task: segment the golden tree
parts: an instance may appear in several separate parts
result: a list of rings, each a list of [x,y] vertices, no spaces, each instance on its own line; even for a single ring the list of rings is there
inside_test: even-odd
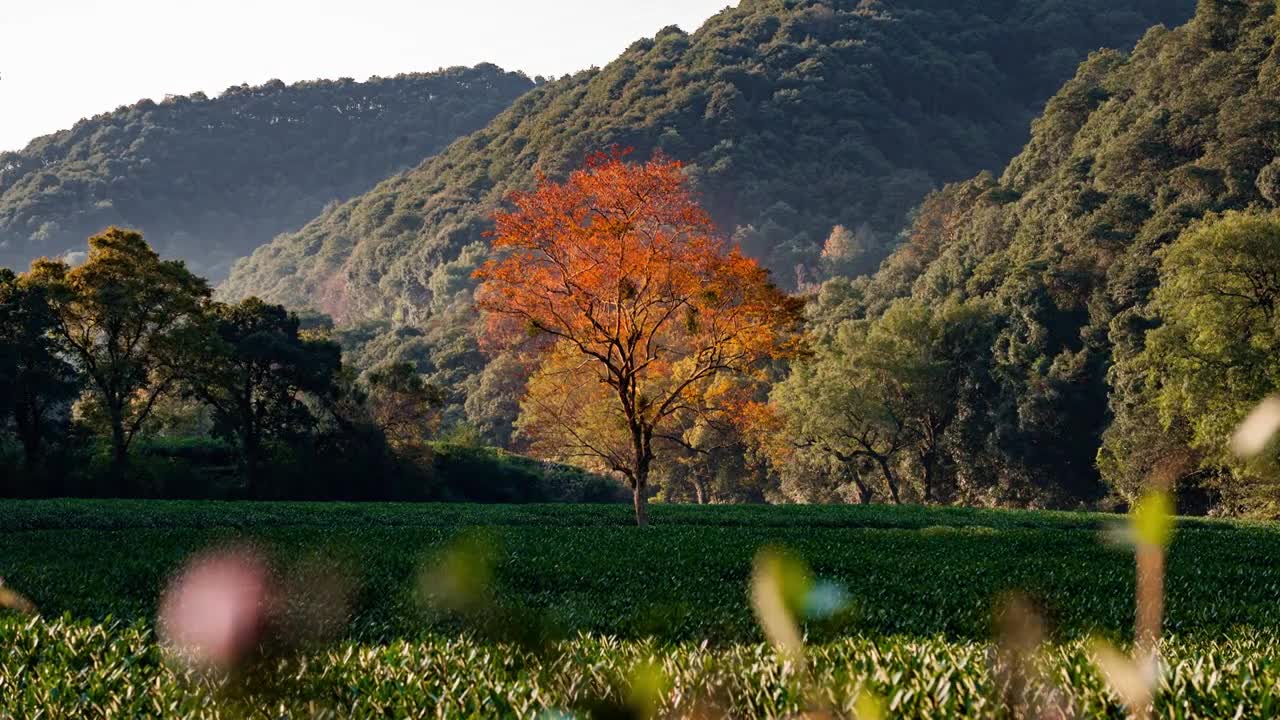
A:
[[[562,184],[543,179],[536,191],[512,196],[513,210],[496,214],[495,257],[478,270],[478,305],[488,313],[491,335],[511,341],[513,327],[554,340],[544,345],[554,365],[548,367],[561,387],[602,387],[615,411],[609,414],[625,441],[625,453],[618,453],[611,430],[609,449],[594,454],[633,487],[637,524],[647,523],[645,491],[655,455],[654,439],[694,404],[703,383],[719,374],[752,372],[765,360],[787,354],[793,348],[801,317],[801,302],[775,288],[764,269],[718,237],[707,213],[693,200],[680,164],[659,157],[642,164],[627,163],[618,153],[597,156]],[[601,421],[598,413],[553,412],[524,430],[549,439],[551,425],[560,437],[588,437],[602,429],[589,424]]]

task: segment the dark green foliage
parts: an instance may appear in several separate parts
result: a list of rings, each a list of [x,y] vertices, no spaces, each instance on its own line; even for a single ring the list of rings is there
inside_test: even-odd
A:
[[[1182,21],[1190,15],[1191,0],[1068,1],[1064,0],[913,0],[902,2],[754,0],[719,14],[692,36],[672,27],[637,43],[607,67],[554,81],[529,94],[483,129],[411,173],[391,179],[362,197],[330,210],[298,232],[282,236],[239,265],[225,288],[233,296],[258,295],[274,302],[322,309],[345,322],[373,318],[418,326],[465,295],[471,271],[485,255],[490,215],[508,191],[530,188],[539,172],[555,176],[581,164],[587,154],[613,146],[633,147],[642,159],[659,150],[686,163],[709,209],[725,233],[735,233],[748,253],[767,261],[783,282],[794,286],[800,264],[808,281],[818,269],[820,247],[836,225],[869,228],[881,254],[911,208],[930,188],[984,168],[997,169],[1024,143],[1029,120],[1087,52],[1101,46],[1127,46],[1153,23]]]
[[[1000,485],[1043,488],[1042,501],[1094,500],[1106,492],[1094,464],[1102,433],[1115,415],[1126,427],[1125,455],[1148,452],[1134,438],[1164,436],[1177,450],[1178,427],[1150,428],[1155,411],[1140,395],[1147,378],[1129,359],[1141,352],[1147,332],[1161,322],[1150,302],[1159,281],[1159,251],[1199,217],[1222,210],[1269,208],[1275,170],[1265,170],[1280,153],[1280,70],[1274,44],[1277,23],[1275,3],[1204,0],[1197,17],[1183,28],[1151,30],[1130,55],[1105,50],[1090,57],[1034,124],[1031,142],[999,179],[986,174],[946,188],[923,203],[905,243],[870,281],[834,283],[823,291],[818,316],[832,326],[847,318],[877,318],[895,298],[906,297],[933,307],[947,301],[981,304],[996,314],[1001,330],[980,361],[997,384],[985,397],[1000,401],[991,447],[969,446],[968,462],[987,465],[1008,480]],[[1225,444],[1230,427],[1222,427],[1215,442]],[[960,411],[981,414],[979,407],[960,405]],[[1144,457],[1170,454],[1158,449]],[[1150,473],[1149,463],[1134,472]]]
[[[269,305],[251,297],[235,305],[213,303],[172,341],[175,347],[174,373],[181,391],[205,404],[213,413],[215,433],[233,440],[239,448],[249,495],[257,494],[268,443],[298,440],[312,429],[317,421],[305,400],[312,397],[321,406],[335,391],[335,380],[341,366],[340,348],[334,343],[300,334],[300,319],[280,306]]]
[[[246,497],[244,469],[241,453],[233,443],[214,437],[155,438],[147,437],[139,440],[131,451],[129,475],[124,495],[137,498],[193,499],[223,499]],[[73,497],[91,496],[110,471],[108,453],[89,439],[81,437],[80,441],[88,444],[87,449],[78,448],[67,451],[82,461],[83,465],[66,475],[62,495]]]
[[[371,369],[408,363],[423,377],[425,382],[442,391],[441,425],[452,430],[462,423],[485,424],[486,440],[497,443],[510,435],[519,390],[523,389],[523,376],[510,374],[511,365],[500,363],[497,375],[482,375],[491,359],[477,346],[475,329],[479,314],[469,305],[457,304],[417,325],[399,325],[384,321],[362,322],[334,329],[332,335],[342,346],[346,362],[356,368]],[[463,405],[477,391],[484,398],[493,400]],[[500,414],[506,408],[509,414]]]
[[[566,630],[726,643],[759,638],[745,593],[755,552],[764,544],[781,544],[808,561],[818,575],[844,584],[859,609],[851,627],[869,634],[931,636],[980,641],[988,638],[992,604],[1002,592],[1019,588],[1041,599],[1054,621],[1059,638],[1083,637],[1094,631],[1123,640],[1132,629],[1133,553],[1107,543],[1105,531],[1124,519],[1100,514],[876,507],[653,506],[653,526],[639,539],[625,504],[488,506],[474,505],[231,503],[52,500],[0,503],[0,573],[47,614],[146,621],[154,616],[156,589],[188,554],[209,544],[241,539],[255,543],[288,565],[313,555],[348,562],[363,587],[354,635],[387,642],[451,624],[428,621],[406,606],[420,566],[467,528],[486,527],[497,546],[495,590],[502,603],[550,612]],[[1280,567],[1268,559],[1280,546],[1280,536],[1272,527],[1215,521],[1184,521],[1168,559],[1169,627],[1178,636],[1215,636],[1234,627],[1264,630],[1280,622],[1280,604],[1273,603]],[[90,578],[78,569],[87,561],[100,570]],[[667,615],[664,625],[652,626],[653,615]]]
[[[0,153],[0,266],[20,267],[38,256],[56,257],[81,249],[83,238],[111,224],[143,229],[162,254],[186,259],[194,269],[216,280],[224,278],[233,262],[277,234],[311,220],[329,202],[353,197],[390,175],[412,167],[461,136],[478,129],[534,85],[527,77],[488,65],[356,82],[350,79],[306,82],[288,86],[277,80],[258,87],[233,86],[213,100],[200,93],[142,102],[78,122],[73,128],[34,140],[22,152]]]
[[[355,427],[344,432],[326,431],[299,435],[290,443],[265,443],[258,461],[258,487],[249,487],[242,451],[236,442],[214,438],[176,437],[143,437],[131,448],[128,479],[121,494],[132,498],[230,500],[259,497],[275,499],[314,500],[516,503],[619,503],[629,501],[629,495],[618,481],[568,466],[523,457],[494,448],[432,441],[423,453],[389,449],[380,435],[368,428]],[[46,455],[42,472],[24,471],[22,446],[0,435],[0,462],[5,463],[2,477],[16,485],[2,495],[92,497],[111,474],[109,448],[80,433],[60,438]]]
[[[366,377],[369,397],[367,403],[372,419],[393,446],[406,449],[422,447],[440,428],[439,410],[445,400],[443,391],[427,382],[410,363],[395,363],[372,370]]]
[[[801,680],[761,644],[746,593],[754,553],[764,544],[783,544],[810,562],[817,576],[843,584],[857,609],[839,633],[811,625],[809,657],[817,682],[839,707],[850,706],[866,682],[903,717],[998,717],[989,653],[991,611],[998,595],[1011,588],[1029,591],[1045,606],[1056,630],[1044,658],[1046,675],[1066,685],[1080,717],[1124,715],[1088,656],[1092,631],[1123,641],[1132,622],[1133,554],[1104,544],[1102,532],[1112,519],[1102,515],[871,507],[653,507],[654,526],[638,532],[625,506],[316,505],[44,501],[0,504],[0,574],[41,608],[47,619],[0,618],[0,688],[11,712],[75,718],[93,706],[120,716],[212,716],[211,700],[236,703],[214,682],[187,674],[166,659],[150,628],[158,594],[186,557],[204,548],[248,541],[268,554],[280,575],[320,557],[351,573],[357,587],[351,632],[337,644],[276,668],[276,693],[247,699],[244,717],[312,714],[323,707],[344,716],[440,714],[451,716],[531,715],[545,707],[574,707],[592,700],[620,701],[639,663],[655,662],[671,682],[667,700],[725,702],[733,717],[790,717],[806,705]],[[1166,672],[1156,703],[1162,717],[1267,716],[1276,711],[1277,602],[1279,536],[1273,527],[1209,521],[1184,521],[1169,558],[1169,638],[1161,648]],[[566,642],[546,653],[485,640],[450,618],[423,612],[414,598],[420,570],[468,528],[483,526],[494,543],[494,595],[500,608],[523,608],[556,618]]]
[[[257,296],[292,307],[322,310],[359,333],[343,345],[358,368],[407,360],[449,394],[445,427],[466,419],[494,443],[507,443],[519,388],[481,374],[488,360],[475,348],[469,307],[472,270],[489,254],[484,234],[506,193],[531,189],[539,172],[557,176],[579,166],[590,153],[614,146],[633,147],[641,159],[658,149],[683,162],[719,227],[775,271],[775,279],[788,288],[820,279],[831,272],[868,272],[883,258],[909,211],[930,189],[982,169],[998,169],[1025,143],[1030,120],[1086,53],[1100,46],[1128,46],[1154,23],[1184,21],[1191,13],[1191,0],[1003,0],[999,3],[945,0],[807,2],[759,0],[725,11],[690,36],[673,27],[635,44],[610,65],[543,85],[485,127],[410,173],[390,179],[360,198],[332,208],[300,230],[280,237],[240,263],[222,290],[229,297]],[[862,251],[821,255],[836,225],[850,229]]]
[[[78,389],[78,379],[74,368],[61,356],[51,335],[58,322],[44,286],[21,282],[16,275],[7,269],[0,269],[0,434],[11,425],[22,447],[24,471],[29,475],[40,473],[49,446],[67,425],[68,405]],[[19,493],[30,489],[9,485],[16,479],[16,467],[7,463],[0,471],[0,496],[10,493]]]
[[[1276,480],[1280,466],[1274,453],[1265,453],[1249,462],[1237,457],[1225,441],[1261,399],[1278,389],[1280,344],[1275,321],[1276,303],[1280,296],[1280,214],[1230,212],[1206,217],[1160,252],[1159,284],[1148,311],[1162,323],[1146,335],[1142,352],[1119,361],[1114,371],[1116,376],[1140,380],[1123,399],[1127,401],[1104,437],[1099,464],[1110,485],[1129,500],[1141,494],[1133,479],[1162,466],[1169,482],[1212,490],[1221,510],[1235,514],[1252,512],[1273,517],[1280,513]],[[1155,453],[1165,456],[1152,463]]]
[[[620,482],[565,465],[531,459],[494,448],[434,442],[432,456],[437,487],[429,498],[435,500],[497,503],[564,502],[608,503],[628,501],[629,496]]]

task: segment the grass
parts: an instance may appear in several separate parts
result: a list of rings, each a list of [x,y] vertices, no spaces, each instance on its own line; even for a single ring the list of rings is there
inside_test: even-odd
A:
[[[808,626],[815,674],[831,708],[850,708],[864,684],[886,699],[894,716],[984,717],[999,713],[987,662],[993,603],[1011,589],[1028,593],[1044,608],[1054,630],[1045,674],[1075,689],[1083,714],[1120,712],[1086,658],[1085,643],[1096,634],[1124,643],[1131,633],[1134,590],[1132,551],[1104,539],[1118,519],[1094,514],[876,507],[654,507],[652,528],[635,529],[626,507],[162,502],[36,501],[0,503],[0,576],[38,605],[48,620],[0,619],[0,694],[17,718],[44,707],[47,717],[75,717],[111,706],[113,716],[213,716],[204,701],[215,695],[234,706],[223,685],[191,677],[164,660],[149,628],[165,583],[191,554],[212,546],[251,543],[268,555],[282,575],[316,560],[342,568],[354,587],[353,620],[340,643],[263,674],[279,681],[245,705],[276,715],[328,710],[338,715],[441,716],[533,715],[545,708],[580,708],[587,699],[624,699],[631,672],[646,661],[659,665],[669,684],[663,707],[687,710],[696,695],[742,716],[780,716],[802,709],[800,686],[767,650],[746,595],[754,554],[762,546],[784,546],[848,592],[850,611],[836,621]],[[1157,704],[1160,716],[1265,715],[1280,694],[1280,570],[1280,531],[1268,525],[1184,520],[1169,552],[1167,587],[1166,689]],[[424,609],[417,593],[422,569],[475,527],[494,549],[492,616],[537,632],[537,644],[527,634],[494,635],[478,617]]]

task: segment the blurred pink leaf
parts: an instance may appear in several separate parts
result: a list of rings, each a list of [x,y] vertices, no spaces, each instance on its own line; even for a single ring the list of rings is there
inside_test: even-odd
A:
[[[162,638],[181,656],[194,666],[205,669],[229,670],[243,660],[256,645],[264,628],[268,595],[268,572],[260,557],[250,551],[225,551],[197,557],[172,581],[162,600],[159,615],[159,630]]]

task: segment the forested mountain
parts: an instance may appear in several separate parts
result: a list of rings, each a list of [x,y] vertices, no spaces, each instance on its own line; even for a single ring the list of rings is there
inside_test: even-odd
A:
[[[835,274],[870,272],[878,265],[911,210],[931,188],[986,168],[999,169],[1025,143],[1030,121],[1089,51],[1104,46],[1131,46],[1153,23],[1185,21],[1192,13],[1192,0],[929,0],[810,2],[791,0],[748,0],[712,18],[692,36],[672,27],[634,45],[610,65],[546,84],[520,99],[493,122],[416,169],[387,181],[360,198],[330,209],[296,233],[285,234],[237,265],[222,291],[228,298],[256,295],[294,307],[310,307],[338,318],[348,351],[359,366],[409,360],[451,394],[450,420],[467,419],[499,442],[506,441],[521,382],[508,359],[482,356],[472,335],[471,273],[487,255],[492,213],[510,191],[531,188],[539,173],[559,178],[595,152],[621,145],[642,160],[657,150],[683,162],[713,219],[790,289]]]
[[[481,127],[535,84],[523,75],[486,65],[358,82],[350,79],[231,87],[212,100],[202,94],[170,97],[159,103],[148,100],[76,123],[74,128],[36,139],[19,152],[0,153],[0,266],[23,267],[36,256],[58,256],[83,247],[86,238],[111,224],[142,229],[163,255],[186,259],[192,267],[216,280],[226,276],[232,262],[283,231],[299,226],[319,214],[327,203],[356,196],[390,175],[413,166],[458,138]]]
[[[558,177],[592,153],[616,145],[633,148],[642,159],[657,149],[687,164],[707,207],[724,232],[733,233],[748,253],[765,261],[784,285],[794,287],[831,271],[854,272],[873,270],[908,213],[931,188],[985,169],[999,169],[1025,143],[1028,123],[1091,49],[1130,45],[1154,23],[1185,21],[1191,14],[1192,0],[843,0],[832,2],[745,0],[690,35],[672,27],[634,45],[609,66],[552,82],[525,97],[483,129],[415,170],[385,182],[361,198],[331,209],[301,230],[281,237],[237,267],[225,289],[233,297],[255,294],[294,306],[315,306],[343,320],[376,318],[418,323],[449,306],[470,285],[469,274],[488,249],[483,237],[494,209],[509,190],[529,188],[538,172]],[[824,258],[823,247],[837,225],[848,229],[836,235]]]
[[[959,388],[934,417],[946,418],[932,450],[948,473],[943,496],[1001,501],[1036,497],[1059,503],[1098,499],[1109,488],[1132,500],[1154,473],[1205,479],[1225,451],[1232,425],[1274,385],[1248,364],[1275,355],[1268,338],[1277,236],[1266,220],[1218,219],[1212,214],[1234,210],[1267,216],[1280,201],[1280,53],[1274,42],[1280,23],[1275,4],[1229,0],[1201,0],[1195,20],[1177,29],[1153,28],[1130,54],[1104,50],[1089,57],[1034,124],[1031,142],[999,178],[988,173],[944,189],[924,202],[905,243],[872,279],[827,283],[814,310],[820,341],[816,360],[789,382],[781,399],[795,410],[816,401],[818,380],[852,366],[849,337],[905,338],[927,336],[917,328],[939,327],[918,356],[931,368],[949,368],[948,387]],[[1159,344],[1176,359],[1161,361],[1149,341],[1170,326],[1199,326]],[[1215,297],[1241,301],[1218,319],[1209,313]],[[1235,363],[1204,349],[1206,341],[1235,348]],[[1252,257],[1238,251],[1231,238],[1257,238]],[[1203,287],[1231,273],[1241,273],[1240,286]],[[1176,254],[1162,250],[1181,237]]]

